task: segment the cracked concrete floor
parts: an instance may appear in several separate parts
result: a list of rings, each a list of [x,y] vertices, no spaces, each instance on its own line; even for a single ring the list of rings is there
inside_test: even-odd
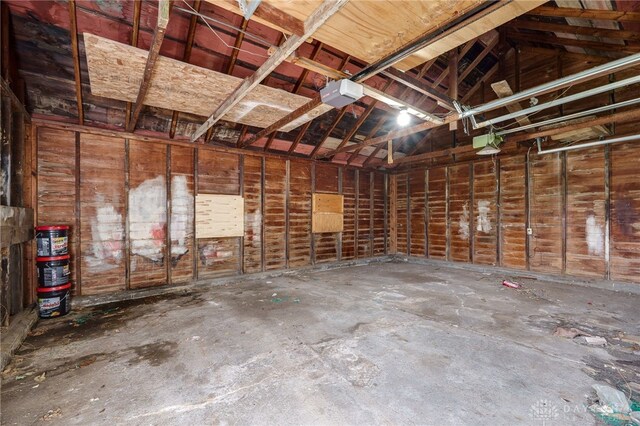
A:
[[[242,278],[223,286],[206,286],[190,292],[77,310],[65,318],[39,322],[2,376],[2,424],[10,424],[268,424],[534,424],[594,424],[598,420],[586,409],[594,382],[633,388],[640,382],[640,347],[618,337],[640,334],[639,296],[518,277],[526,286],[518,291],[500,285],[503,275],[405,263],[386,263],[324,271],[291,273],[277,278]],[[556,326],[577,327],[609,339],[607,348],[584,346],[573,340],[552,336]]]

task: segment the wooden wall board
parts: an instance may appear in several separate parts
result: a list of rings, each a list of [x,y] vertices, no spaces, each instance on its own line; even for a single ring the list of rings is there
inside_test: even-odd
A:
[[[387,251],[385,234],[386,228],[385,224],[388,219],[385,215],[385,198],[385,174],[378,172],[373,172],[373,189],[372,187],[373,198],[372,212],[373,216],[373,255],[378,256],[385,255]]]
[[[447,259],[447,247],[448,243],[447,232],[447,169],[443,167],[439,167],[428,170],[428,196],[427,200],[428,224],[428,257],[438,259]]]
[[[315,164],[315,176],[314,174],[315,191],[321,193],[337,194],[339,191],[339,166],[327,163],[319,162]],[[340,233],[322,233],[314,234],[314,250],[316,263],[331,262],[338,260],[339,243]],[[344,246],[344,240],[346,230],[344,220],[349,221],[348,213],[344,213],[343,222],[343,232],[342,237]],[[343,211],[344,209],[344,203],[349,202],[343,199]],[[353,240],[350,240],[352,245],[353,250]],[[355,207],[353,213],[355,218]]]
[[[125,206],[126,199],[125,184],[125,139],[80,134],[80,195],[81,241],[82,265],[81,270],[83,295],[99,294],[125,290],[126,286],[127,264],[125,230],[126,211]]]
[[[243,80],[239,78],[165,57],[160,56],[155,65],[153,77],[144,101],[145,105],[193,114],[200,116],[209,116],[218,104],[222,103]],[[143,75],[148,51],[94,35],[85,33],[84,40],[92,95],[130,102],[135,102]],[[263,128],[275,122],[308,102],[309,98],[259,84],[235,107],[222,118],[225,120]],[[298,126],[330,110],[330,105],[323,106],[306,114],[304,120],[296,122]],[[285,127],[285,131],[295,128]]]
[[[178,146],[171,146],[170,151],[170,208],[170,242],[171,264],[171,280],[173,284],[190,282],[193,278],[194,273],[193,266],[193,258],[195,250],[194,219],[195,215],[194,170],[195,153],[193,148]]]
[[[473,163],[473,204],[474,226],[473,239],[474,254],[473,259],[474,263],[488,265],[495,265],[497,260],[497,184],[496,165],[494,161],[480,161]]]
[[[640,148],[637,143],[627,143],[611,146],[611,251],[610,255],[611,278],[627,280],[637,282],[640,275],[640,181],[638,177],[638,158],[640,158]]]
[[[288,205],[289,229],[288,237],[289,263],[289,268],[309,265],[311,262],[311,228],[309,212],[311,208],[311,163],[304,161],[298,161],[290,160],[290,175]],[[314,200],[318,200],[314,195]]]
[[[343,196],[338,194],[313,193],[312,210],[312,233],[333,233],[342,232],[343,228]]]
[[[342,232],[343,228],[343,215],[336,213],[325,213],[321,214],[315,213],[312,218],[312,227],[314,234],[331,233],[337,233]]]
[[[140,288],[167,284],[167,246],[166,242],[167,224],[167,190],[166,183],[167,161],[167,147],[159,144],[151,145],[138,141],[130,140],[129,145],[129,182],[128,209],[130,261],[130,288]]]
[[[527,265],[526,254],[526,200],[525,159],[523,155],[500,159],[500,248],[500,266],[521,269],[526,269]]]
[[[75,217],[77,217],[76,206],[76,141],[74,132],[40,128],[37,132],[38,161],[37,166],[38,181],[37,188],[37,225],[69,225],[69,250],[71,257],[70,265],[72,288],[74,293],[78,293],[76,270],[79,245],[77,234]]]
[[[606,223],[605,212],[605,158],[604,147],[588,150],[567,152],[567,196],[566,207],[567,211],[566,270],[566,274],[604,278],[606,273],[605,254]]]
[[[264,241],[265,261],[265,270],[284,269],[287,263],[286,250],[287,241],[286,234],[286,211],[287,169],[285,160],[274,158],[265,158],[264,219],[264,227],[265,237]]]
[[[474,223],[470,195],[470,164],[461,164],[449,167],[448,211],[450,232],[449,247],[449,259],[455,261],[470,262],[470,240],[473,230]]]
[[[408,183],[408,174],[397,174],[397,200],[396,207],[397,229],[397,250],[398,254],[408,254],[408,236],[407,236],[409,228],[408,223],[408,192],[409,188]]]
[[[561,153],[542,156],[531,156],[529,177],[530,181],[531,201],[530,209],[532,234],[529,249],[530,269],[536,271],[554,273],[561,273],[563,269],[563,255],[562,251],[563,219],[562,192]]]
[[[344,168],[342,174],[342,192],[344,199],[344,217],[342,237],[342,249],[341,258],[345,260],[355,259],[355,228],[356,207],[355,203],[356,183],[356,170],[349,168]],[[316,260],[323,258],[328,258],[328,256],[320,256],[321,253],[319,248],[324,246],[317,240],[316,255]],[[330,241],[327,247],[336,250],[337,242]],[[323,234],[322,238],[326,237]]]
[[[239,268],[240,248],[239,238],[208,238],[204,239],[197,239],[198,261],[198,275],[199,279],[208,278],[213,278],[238,274],[240,272]]]
[[[357,258],[364,258],[372,256],[371,225],[371,202],[370,193],[371,189],[370,180],[370,172],[358,171],[358,198],[357,227]]]
[[[410,216],[411,226],[410,251],[410,255],[423,257],[426,256],[426,177],[426,171],[422,168],[409,173]]]
[[[234,195],[208,194],[200,193],[195,197],[196,231],[196,238],[215,238],[240,237],[244,235],[244,201],[243,197]]]
[[[326,163],[316,163],[315,168],[315,192],[324,193],[338,193],[339,166]]]
[[[240,195],[240,155],[231,153],[223,153],[205,150],[199,150],[198,155],[198,193],[236,195]]]
[[[244,188],[243,192],[245,203],[245,210],[244,257],[244,273],[258,272],[262,271],[262,170],[262,157],[247,155],[244,157],[243,172],[243,182]]]

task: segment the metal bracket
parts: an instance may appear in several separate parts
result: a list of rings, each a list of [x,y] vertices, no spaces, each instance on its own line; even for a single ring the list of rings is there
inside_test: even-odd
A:
[[[245,19],[249,20],[256,10],[260,4],[262,0],[238,0],[238,4],[241,11]]]

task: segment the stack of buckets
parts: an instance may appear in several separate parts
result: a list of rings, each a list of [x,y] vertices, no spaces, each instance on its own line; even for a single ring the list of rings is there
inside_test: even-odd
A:
[[[71,307],[70,298],[71,294],[70,271],[70,257],[68,249],[68,240],[69,226],[63,225],[55,226],[36,226],[37,258],[36,257],[38,283],[37,294],[39,313],[40,318],[51,318],[65,315],[69,312]]]

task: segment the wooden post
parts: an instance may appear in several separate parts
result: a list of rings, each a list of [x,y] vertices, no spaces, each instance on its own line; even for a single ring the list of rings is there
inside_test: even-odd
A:
[[[390,254],[394,255],[397,254],[397,175],[393,174],[389,176],[389,186],[388,184],[389,192],[389,237],[390,249],[389,247]]]

